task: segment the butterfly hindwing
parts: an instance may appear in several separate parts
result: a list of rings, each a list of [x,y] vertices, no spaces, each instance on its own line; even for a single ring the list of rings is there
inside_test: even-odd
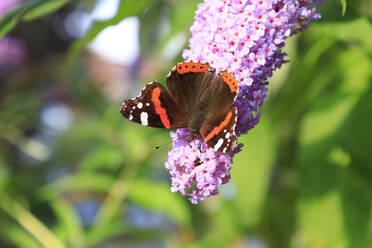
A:
[[[120,110],[123,116],[132,121],[146,126],[161,128],[171,128],[186,127],[186,119],[181,115],[177,105],[169,94],[160,83],[156,82],[151,82],[145,86],[145,87],[136,98],[131,99],[124,102]]]
[[[204,122],[200,129],[200,133],[205,142],[212,148],[216,151],[226,153],[230,153],[236,145],[237,137],[235,133],[235,129],[237,118],[237,109],[238,108],[234,107],[225,112],[222,112],[217,115],[214,113],[210,114]]]

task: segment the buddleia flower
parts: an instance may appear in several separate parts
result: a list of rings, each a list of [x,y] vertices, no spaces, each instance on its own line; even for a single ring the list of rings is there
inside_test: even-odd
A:
[[[285,58],[286,54],[281,50],[285,44],[285,40],[292,35],[305,29],[311,21],[320,18],[312,0],[206,0],[198,5],[194,22],[190,29],[192,36],[189,42],[189,49],[184,50],[183,56],[186,61],[192,60],[207,63],[218,70],[226,70],[233,74],[239,83],[239,93],[234,105],[238,110],[236,133],[239,136],[246,133],[258,123],[261,115],[259,111],[267,95],[267,79],[272,76],[273,71],[286,62]],[[188,143],[187,129],[180,129],[170,134],[173,140],[173,148],[170,152],[166,166],[171,175],[173,192],[179,192],[195,204],[210,196],[218,194],[219,186],[229,181],[233,155],[241,150],[242,144],[238,145],[230,154],[219,153],[208,147],[201,138]]]

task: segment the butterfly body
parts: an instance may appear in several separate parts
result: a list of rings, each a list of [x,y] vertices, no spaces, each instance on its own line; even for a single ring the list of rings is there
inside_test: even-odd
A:
[[[168,91],[158,82],[154,82],[147,84],[138,97],[125,101],[120,110],[124,117],[132,121],[148,126],[162,128],[189,128],[189,141],[191,141],[200,135],[206,143],[216,151],[227,153],[232,151],[236,143],[235,127],[237,115],[237,110],[232,105],[238,92],[239,87],[234,77],[228,72],[218,72],[208,64],[192,62],[183,62],[174,67],[166,79]]]
[[[191,111],[188,115],[189,138],[189,142],[193,140],[199,133],[199,131],[201,127],[207,116],[208,110],[208,92],[204,92],[200,100],[196,105],[195,109]]]

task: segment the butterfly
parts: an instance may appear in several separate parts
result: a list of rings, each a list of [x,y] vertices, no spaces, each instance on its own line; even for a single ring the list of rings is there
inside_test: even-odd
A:
[[[146,126],[160,128],[188,128],[189,143],[200,135],[207,145],[218,152],[229,153],[233,150],[236,144],[237,137],[235,133],[235,128],[237,120],[237,108],[232,106],[238,93],[239,86],[234,76],[226,71],[217,71],[207,63],[195,62],[189,61],[180,63],[173,67],[166,78],[168,91],[158,82],[152,82],[147,84],[137,97],[124,101],[121,107],[120,111],[123,116],[129,120]]]

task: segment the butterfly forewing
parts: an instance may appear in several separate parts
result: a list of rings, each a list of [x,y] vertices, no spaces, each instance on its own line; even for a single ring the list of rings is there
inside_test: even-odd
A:
[[[172,69],[170,73],[166,79],[168,89],[170,94],[181,107],[186,115],[190,114],[196,107],[198,100],[203,93],[206,92],[210,84],[213,80],[215,76],[214,69],[207,64],[191,62],[185,62],[178,64]]]
[[[169,94],[159,82],[151,82],[145,86],[145,87],[140,93],[140,95],[135,98],[125,101],[120,110],[123,116],[132,121],[147,126],[161,128],[173,128],[186,127],[187,122],[185,116],[181,114],[178,106]]]
[[[203,96],[208,98],[208,106],[209,112],[213,112],[216,109],[224,108],[222,109],[230,108],[236,97],[238,92],[239,86],[233,75],[225,71],[217,73],[216,70],[206,63],[194,62],[183,62],[176,65],[172,70],[166,80],[169,92],[175,100],[179,102],[183,109],[187,109],[187,114],[195,108],[196,108]]]

